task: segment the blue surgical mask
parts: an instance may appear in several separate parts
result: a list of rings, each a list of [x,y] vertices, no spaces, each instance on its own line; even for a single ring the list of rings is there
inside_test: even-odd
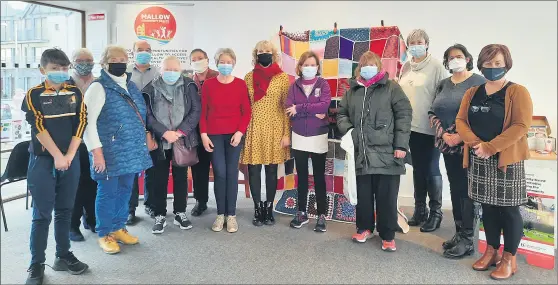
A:
[[[164,71],[162,75],[163,81],[168,84],[171,85],[175,84],[180,77],[181,76],[181,72],[175,71]]]
[[[507,71],[506,68],[482,68],[482,70],[481,71],[485,78],[490,81],[496,81],[502,78],[503,78]]]
[[[233,65],[231,64],[219,64],[217,68],[218,68],[219,73],[225,76],[227,76],[231,74],[233,69]]]
[[[409,46],[409,51],[411,55],[415,58],[420,58],[426,55],[426,45],[412,45],[414,46]]]
[[[378,74],[378,70],[377,66],[363,66],[360,71],[360,75],[363,79],[368,80]]]
[[[139,64],[144,65],[149,63],[151,59],[151,53],[147,52],[139,52],[137,53],[136,54],[136,63]]]
[[[50,71],[48,72],[47,73],[47,78],[51,83],[56,84],[61,84],[70,79],[69,73],[66,71]]]
[[[304,66],[306,67],[302,67],[302,74],[303,78],[308,80],[310,79],[314,79],[316,76],[318,69],[318,67],[316,66]]]

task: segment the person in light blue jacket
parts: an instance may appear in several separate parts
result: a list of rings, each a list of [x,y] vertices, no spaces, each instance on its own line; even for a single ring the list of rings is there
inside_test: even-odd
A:
[[[130,198],[135,175],[144,170],[152,167],[152,161],[148,149],[146,138],[146,104],[141,92],[134,83],[130,81],[126,72],[128,57],[125,49],[117,46],[109,46],[104,51],[101,61],[103,68],[101,76],[87,89],[84,100],[88,110],[87,117],[91,121],[85,131],[84,140],[89,151],[92,163],[91,172],[92,177],[98,184],[96,203],[96,229],[100,237],[99,243],[104,252],[111,254],[117,253],[121,250],[118,242],[125,244],[135,244],[139,242],[138,238],[130,235],[125,226],[128,214],[128,202]]]

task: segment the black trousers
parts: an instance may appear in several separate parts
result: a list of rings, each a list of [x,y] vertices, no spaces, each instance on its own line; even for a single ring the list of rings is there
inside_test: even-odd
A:
[[[428,193],[429,181],[433,177],[442,176],[439,167],[440,151],[434,146],[435,140],[434,136],[415,132],[411,132],[409,144],[412,158],[415,206],[425,206]],[[441,194],[437,197],[430,197],[429,206],[436,209],[441,207]]]
[[[482,217],[486,238],[487,244],[495,249],[500,249],[500,235],[503,230],[504,238],[504,251],[508,252],[515,256],[520,242],[523,235],[523,220],[519,210],[519,206],[504,207],[485,204],[482,204]]]
[[[149,207],[153,207],[152,202],[150,198],[154,188],[154,173],[153,168],[150,168],[145,171],[144,186],[144,206]],[[129,212],[134,213],[139,204],[139,184],[138,182],[139,174],[137,174],[134,180],[131,197],[129,201]]]
[[[453,216],[455,221],[463,221],[463,214],[461,210],[461,199],[469,199],[468,194],[468,190],[467,169],[463,168],[463,154],[443,154],[445,166],[450,186],[451,199]],[[466,213],[469,214],[474,214],[472,213]]]
[[[251,193],[255,206],[261,202],[261,175],[262,165],[248,165],[248,177],[250,188]],[[270,202],[274,201],[277,189],[277,180],[278,164],[271,164],[269,165],[265,165],[266,196],[266,201]]]
[[[202,144],[198,145],[197,151],[199,162],[191,167],[193,183],[193,187],[194,197],[197,202],[204,204],[208,202],[209,176],[210,172],[211,156],[212,154],[206,151]]]
[[[317,205],[317,214],[319,215],[327,213],[327,201],[325,175],[326,159],[327,153],[320,154],[303,151],[292,149],[291,152],[294,156],[298,180],[298,185],[297,189],[298,193],[298,210],[302,212],[307,212],[308,184],[308,178],[309,174],[308,167],[308,159],[311,158],[312,164],[315,188],[315,192]]]
[[[356,225],[358,230],[369,230],[373,232],[376,224],[379,235],[384,240],[390,241],[394,239],[395,233],[399,228],[398,221],[397,201],[400,182],[400,175],[382,175],[377,174],[373,175],[357,175],[357,198],[358,202],[356,206]],[[376,207],[376,218],[374,214]]]
[[[169,170],[171,163],[173,154],[172,150],[165,150],[165,159],[155,161],[155,165],[153,166],[154,182],[153,192],[151,193],[154,213],[156,216],[160,215],[165,216],[167,212],[167,199],[169,175]],[[180,167],[172,165],[173,193],[174,198],[173,205],[174,210],[173,213],[184,212],[186,211],[187,199],[187,191],[188,187],[187,182],[187,167]]]
[[[75,199],[71,220],[71,228],[76,229],[80,227],[81,219],[82,215],[85,219],[85,221],[89,226],[94,228],[96,223],[95,212],[95,203],[97,188],[97,184],[91,177],[90,170],[89,155],[85,144],[81,144],[78,150],[78,154],[80,159],[80,177]]]

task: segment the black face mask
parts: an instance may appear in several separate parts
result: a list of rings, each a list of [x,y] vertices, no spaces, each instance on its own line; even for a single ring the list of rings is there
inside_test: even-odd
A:
[[[123,75],[126,71],[127,67],[127,64],[125,63],[109,63],[108,66],[108,72],[113,75],[117,77],[119,77]]]
[[[259,64],[265,67],[269,66],[272,62],[272,54],[270,53],[263,53],[257,55],[257,60]]]

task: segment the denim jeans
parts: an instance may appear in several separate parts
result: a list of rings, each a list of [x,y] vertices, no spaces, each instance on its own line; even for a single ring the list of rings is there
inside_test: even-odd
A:
[[[97,180],[98,186],[95,208],[96,214],[96,227],[99,237],[104,237],[111,233],[119,230],[125,228],[125,224],[128,214],[128,203],[130,199],[136,174],[128,174],[120,176],[111,177],[107,180]]]
[[[208,135],[214,145],[212,157],[212,164],[214,175],[214,192],[217,205],[217,209],[218,215],[223,215],[232,216],[236,215],[236,206],[238,191],[239,162],[241,150],[244,144],[244,137],[238,146],[234,147],[230,144],[233,134],[226,134],[224,135]]]
[[[80,176],[80,159],[78,155],[75,156],[69,169],[65,171],[59,171],[54,168],[54,159],[49,156],[36,156],[31,153],[28,169],[27,179],[28,187],[33,197],[33,215],[30,239],[30,249],[32,257],[31,264],[38,263],[44,263],[46,260],[45,252],[47,245],[49,226],[52,220],[52,213],[54,209],[54,235],[56,243],[56,255],[61,257],[67,255],[70,249],[70,242],[69,238],[70,224],[75,198]]]

